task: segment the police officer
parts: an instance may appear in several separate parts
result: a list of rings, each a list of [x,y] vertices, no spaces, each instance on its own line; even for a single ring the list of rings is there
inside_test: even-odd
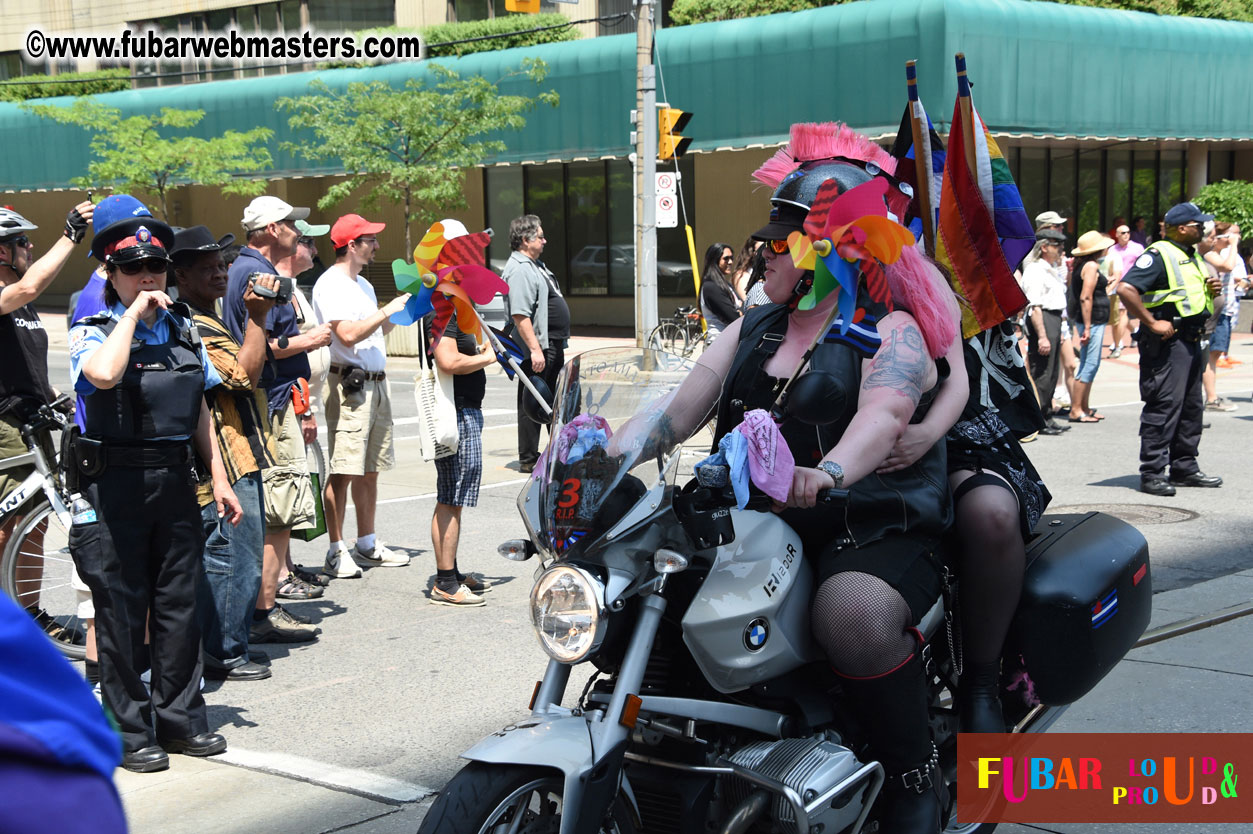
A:
[[[1141,416],[1140,490],[1153,495],[1173,496],[1178,486],[1220,487],[1223,479],[1200,472],[1196,458],[1202,429],[1204,406],[1202,379],[1206,358],[1201,346],[1204,322],[1213,312],[1213,296],[1222,289],[1220,281],[1209,273],[1196,247],[1205,234],[1205,225],[1214,218],[1187,201],[1172,207],[1164,218],[1166,237],[1150,245],[1120,282],[1117,293],[1130,313],[1140,319],[1140,388],[1144,405]]]
[[[117,719],[124,745],[123,768],[142,773],[168,768],[167,750],[204,757],[225,751],[226,739],[208,730],[205,706],[199,688],[201,673],[200,638],[194,611],[203,540],[201,516],[196,497],[192,442],[210,470],[218,513],[237,523],[242,513],[226,476],[202,393],[221,381],[196,337],[185,305],[174,304],[164,291],[173,233],[164,222],[125,211],[126,202],[110,196],[96,208],[92,254],[106,264],[106,311],[79,322],[70,333],[71,381],[85,402],[85,433],[74,446],[74,460],[81,473],[80,490],[93,509],[76,506],[69,540],[76,567],[92,592],[96,610],[102,698]],[[140,666],[146,624],[151,638],[151,694],[145,689]]]

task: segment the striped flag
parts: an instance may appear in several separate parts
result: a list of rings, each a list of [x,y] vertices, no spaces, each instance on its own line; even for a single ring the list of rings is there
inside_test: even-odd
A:
[[[914,162],[917,153],[921,153],[925,170],[931,171],[932,175],[928,190],[931,204],[932,228],[935,228],[946,156],[944,146],[920,100],[907,103],[891,154],[902,161],[908,160],[908,164],[900,164],[897,168],[897,177],[914,187],[915,199],[910,203],[911,214],[904,222],[919,241],[923,240],[921,213],[924,209],[919,203],[919,190]],[[912,106],[920,124],[926,124],[929,141],[919,152],[914,149],[910,116]]]
[[[955,105],[940,198],[936,258],[951,269],[955,290],[969,302],[963,309],[962,335],[966,339],[1011,317],[1024,308],[1027,302],[1012,272],[1033,244],[1034,233],[1001,153],[971,105],[974,124],[976,177],[967,164],[963,115],[960,95]]]

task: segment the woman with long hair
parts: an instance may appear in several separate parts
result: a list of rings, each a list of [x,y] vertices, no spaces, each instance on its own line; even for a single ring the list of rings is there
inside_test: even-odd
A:
[[[706,251],[701,276],[700,304],[701,312],[707,323],[709,333],[711,337],[719,333],[740,316],[737,297],[730,283],[730,277],[735,254],[729,245],[719,242],[711,245]]]
[[[753,275],[755,263],[762,242],[751,238],[746,239],[733,263],[731,274],[731,281],[732,287],[740,301],[741,309],[744,305],[749,283]]]

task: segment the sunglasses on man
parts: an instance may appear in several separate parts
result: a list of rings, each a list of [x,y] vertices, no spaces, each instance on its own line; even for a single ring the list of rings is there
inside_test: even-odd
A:
[[[765,244],[770,250],[776,254],[783,254],[789,251],[788,242],[785,240],[770,240],[765,242]]]

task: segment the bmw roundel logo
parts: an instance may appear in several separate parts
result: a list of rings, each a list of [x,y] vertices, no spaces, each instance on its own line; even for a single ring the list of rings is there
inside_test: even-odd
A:
[[[767,619],[758,617],[752,620],[744,630],[743,641],[747,651],[756,652],[763,648],[769,638],[769,629]]]

